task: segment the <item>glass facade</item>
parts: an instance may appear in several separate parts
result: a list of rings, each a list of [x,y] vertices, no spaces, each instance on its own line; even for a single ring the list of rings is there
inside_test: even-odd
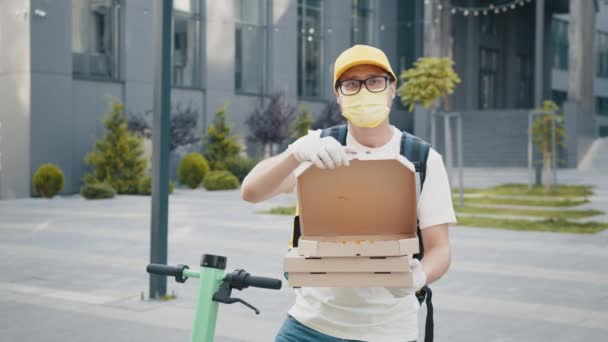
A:
[[[479,17],[480,31],[482,34],[486,35],[497,36],[498,32],[497,29],[496,20],[494,15],[483,15]]]
[[[517,58],[518,75],[517,102],[517,106],[520,108],[528,108],[532,107],[533,96],[532,83],[533,67],[531,58],[526,55],[518,55]]]
[[[563,70],[568,70],[569,62],[569,51],[568,26],[568,22],[557,18],[552,18],[551,29],[553,49],[553,68]]]
[[[173,61],[172,76],[172,82],[174,86],[191,87],[198,87],[200,84],[199,78],[200,52],[200,8],[199,4],[200,0],[174,0],[173,21],[173,28],[172,57]]]
[[[486,48],[480,48],[480,73],[479,96],[479,109],[490,109],[496,107],[496,89],[497,67],[497,59],[498,55],[495,50]]]
[[[72,0],[72,67],[74,76],[97,78],[116,80],[120,77],[119,72],[120,20],[120,2],[116,0]]]
[[[596,113],[601,116],[607,116],[608,118],[608,97],[596,97]]]
[[[373,0],[352,0],[352,17],[351,40],[351,45],[361,44],[372,45],[373,43]]]
[[[608,78],[608,33],[600,32],[596,32],[596,42],[597,60],[596,73],[598,77]]]
[[[297,12],[298,18],[297,27],[298,31],[297,66],[297,94],[301,97],[311,97],[318,98],[322,96],[322,88],[324,57],[324,37],[323,33],[324,27],[323,12],[324,0],[298,0],[298,7]]]
[[[268,58],[267,50],[268,30],[267,12],[268,10],[268,0],[235,0],[235,90],[250,93],[261,93],[268,88],[267,66],[266,62]]]

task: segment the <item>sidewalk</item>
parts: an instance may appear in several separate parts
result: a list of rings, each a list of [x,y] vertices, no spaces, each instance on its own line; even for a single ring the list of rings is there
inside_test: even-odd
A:
[[[178,299],[168,302],[139,301],[141,292],[147,292],[148,278],[145,267],[149,259],[149,197],[123,196],[104,201],[87,201],[77,196],[64,196],[52,200],[32,199],[0,201],[0,315],[0,341],[188,341],[197,288],[196,279],[180,285],[168,279],[169,294],[174,290]],[[603,340],[608,332],[608,234],[582,235],[498,230],[452,226],[450,232],[453,254],[452,265],[447,275],[433,285],[435,309],[436,341],[542,341]],[[259,211],[279,205],[294,205],[294,194],[279,196],[266,203],[255,205],[241,201],[238,191],[212,192],[178,189],[170,198],[169,263],[182,263],[197,266],[201,253],[220,254],[228,257],[228,270],[243,268],[253,274],[281,278],[283,258],[291,232],[292,217],[263,215]],[[280,291],[249,289],[234,294],[259,308],[262,313],[257,317],[250,309],[238,304],[221,306],[216,341],[272,341],[294,299],[292,289],[285,287]],[[592,198],[592,207],[608,212],[608,162],[605,167],[588,171],[560,170],[558,177],[560,184],[594,184],[597,195]],[[480,187],[504,183],[505,179],[527,179],[524,169],[505,169],[465,168],[465,187]]]
[[[0,258],[0,341],[108,341],[175,341],[188,339],[196,292],[196,280],[180,285],[169,279],[169,291],[176,291],[177,300],[163,303],[139,301],[140,292],[147,291],[148,277],[144,270],[149,256],[149,197],[121,196],[111,201],[86,201],[76,196],[47,200],[29,199],[0,202]],[[608,331],[605,324],[608,320],[608,236],[601,234],[593,236],[464,228],[456,226],[451,229],[453,260],[450,272],[434,286],[436,309],[436,341],[505,341],[538,340],[567,341],[583,337],[589,340],[601,340]],[[237,191],[211,193],[204,191],[177,190],[170,200],[169,262],[197,265],[201,253],[217,253],[228,257],[228,270],[243,268],[254,274],[281,278],[282,258],[289,238],[292,218],[257,214],[263,208],[294,203],[294,195],[279,196],[268,203],[253,205],[241,201]],[[292,290],[286,287],[279,291],[249,289],[237,294],[259,308],[263,314],[256,316],[247,308],[238,305],[222,306],[218,326],[218,341],[271,341],[293,300]]]

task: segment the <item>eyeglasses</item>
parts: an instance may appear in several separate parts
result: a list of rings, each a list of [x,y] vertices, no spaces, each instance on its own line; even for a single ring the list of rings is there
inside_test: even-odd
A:
[[[363,83],[369,92],[376,93],[384,91],[387,87],[388,81],[392,79],[392,77],[386,76],[374,76],[364,80],[350,79],[337,82],[336,87],[339,88],[341,93],[346,96],[351,96],[357,94],[360,90]]]

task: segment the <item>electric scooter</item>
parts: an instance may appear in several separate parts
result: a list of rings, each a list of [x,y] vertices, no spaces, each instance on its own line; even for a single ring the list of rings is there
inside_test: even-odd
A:
[[[242,290],[248,287],[254,287],[278,290],[282,288],[282,282],[278,279],[253,276],[241,268],[229,273],[225,273],[227,258],[222,256],[203,254],[201,258],[200,270],[192,270],[186,265],[173,266],[162,264],[148,264],[146,271],[151,274],[175,277],[176,282],[183,283],[189,278],[200,278],[198,299],[193,324],[191,342],[212,342],[214,338],[219,303],[229,304],[236,303],[241,303],[250,308],[257,314],[261,313],[257,308],[239,298],[230,297],[233,289]]]

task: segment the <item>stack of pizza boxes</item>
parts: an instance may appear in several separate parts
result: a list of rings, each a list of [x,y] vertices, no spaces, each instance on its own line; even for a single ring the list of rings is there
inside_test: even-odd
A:
[[[284,270],[288,276],[288,285],[292,287],[372,287],[376,286],[397,287],[410,287],[413,281],[409,263],[413,255],[419,252],[419,242],[416,233],[416,203],[417,197],[415,172],[411,163],[401,156],[397,159],[383,160],[352,160],[350,166],[327,170],[311,166],[298,176],[298,204],[301,236],[296,247],[292,248],[284,258]]]

